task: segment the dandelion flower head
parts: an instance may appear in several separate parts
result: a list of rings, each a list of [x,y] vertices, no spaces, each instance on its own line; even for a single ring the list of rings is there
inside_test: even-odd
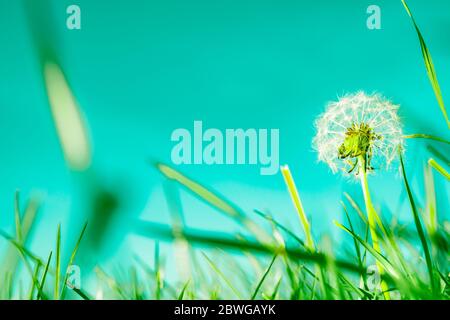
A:
[[[318,153],[318,159],[328,164],[334,174],[339,171],[357,174],[362,164],[368,172],[380,169],[387,169],[396,157],[398,150],[403,150],[404,142],[401,123],[397,112],[399,107],[377,93],[369,95],[363,92],[358,92],[354,94],[348,94],[337,101],[328,103],[325,112],[318,117],[315,124],[317,133],[313,141],[313,147]]]

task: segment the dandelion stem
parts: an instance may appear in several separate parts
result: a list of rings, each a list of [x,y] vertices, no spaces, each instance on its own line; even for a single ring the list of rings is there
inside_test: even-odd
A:
[[[365,163],[366,161],[363,155],[359,157],[360,167],[359,172],[361,184],[363,192],[368,220],[369,227],[372,239],[372,245],[374,250],[381,253],[378,237],[376,229],[377,220],[379,220],[378,214],[376,212],[373,206],[370,194]],[[390,296],[388,291],[388,287],[385,281],[381,280],[381,287],[385,299],[390,301]],[[381,263],[376,259],[376,264],[381,277],[384,273],[384,269]]]
[[[314,242],[311,234],[310,225],[306,215],[304,211],[302,203],[294,181],[288,166],[285,165],[280,168],[286,185],[290,194],[293,203],[298,213],[305,233],[306,239],[306,244],[308,248],[313,252],[315,247]]]

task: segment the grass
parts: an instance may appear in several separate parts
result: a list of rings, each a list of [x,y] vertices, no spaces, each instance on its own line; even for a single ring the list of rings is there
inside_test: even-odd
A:
[[[387,223],[387,217],[395,217],[395,212],[376,214],[368,186],[362,171],[363,196],[360,200],[344,192],[340,206],[336,204],[336,218],[342,213],[346,221],[334,221],[336,226],[349,241],[341,246],[332,245],[332,240],[325,238],[321,241],[313,236],[314,227],[309,221],[293,176],[286,165],[281,171],[294,207],[298,214],[303,233],[297,234],[269,213],[257,208],[252,212],[246,212],[217,192],[170,166],[162,163],[151,164],[167,181],[166,195],[174,222],[172,226],[137,220],[135,231],[139,235],[152,240],[154,244],[154,257],[152,263],[136,258],[127,269],[107,271],[99,264],[89,275],[99,287],[95,290],[89,285],[74,286],[69,280],[68,268],[78,262],[77,258],[87,231],[87,223],[82,227],[73,248],[64,248],[62,241],[61,225],[57,228],[54,248],[41,257],[30,250],[29,236],[35,224],[40,202],[31,198],[22,209],[18,191],[14,200],[14,236],[0,229],[0,235],[10,244],[0,268],[0,299],[27,299],[45,300],[76,299],[89,300],[102,297],[110,299],[292,299],[354,299],[371,300],[394,299],[450,299],[450,225],[447,212],[438,210],[439,192],[434,180],[447,184],[450,177],[446,167],[450,162],[445,153],[434,147],[448,146],[449,139],[426,134],[408,134],[404,139],[418,139],[430,143],[427,148],[433,155],[425,165],[423,190],[426,201],[422,204],[417,201],[418,189],[413,189],[401,155],[399,159],[405,198],[409,206],[412,224],[401,224],[393,219]],[[240,233],[226,234],[193,229],[186,226],[177,192],[187,192],[240,226]],[[427,73],[444,118],[448,125],[447,114],[430,52],[406,2],[402,1],[417,33]],[[80,171],[90,160],[89,145],[83,122],[78,117],[75,127],[86,157],[78,159],[68,136],[64,134],[61,138],[68,164]],[[162,247],[163,242],[175,244],[175,263],[185,268],[187,273],[176,280],[166,277],[166,254]],[[64,131],[65,123],[59,123],[59,134]],[[63,252],[71,252],[66,262]],[[361,209],[359,202],[364,203],[365,210]],[[71,97],[70,90],[62,91]],[[55,115],[55,122],[63,121]],[[59,100],[54,98],[52,103],[57,104]]]
[[[98,268],[97,277],[102,286],[105,298],[126,299],[350,299],[385,299],[387,291],[393,299],[449,299],[448,250],[450,243],[448,228],[437,218],[431,229],[426,227],[424,212],[428,203],[422,209],[417,205],[401,158],[401,166],[405,190],[410,204],[415,230],[405,225],[389,225],[378,220],[380,227],[376,229],[379,247],[375,248],[368,242],[369,221],[364,216],[356,200],[346,193],[342,202],[346,223],[335,222],[352,240],[353,245],[343,255],[327,243],[315,243],[314,251],[287,227],[281,224],[268,214],[258,210],[238,220],[247,233],[235,235],[213,233],[177,226],[176,231],[170,226],[141,221],[137,233],[149,238],[155,238],[155,257],[153,266],[145,262],[136,260],[136,266],[122,273],[109,274]],[[2,231],[2,236],[10,242],[26,268],[29,280],[27,295],[16,292],[20,278],[2,275],[1,298],[42,299],[61,299],[68,298],[91,299],[96,296],[96,292],[86,292],[84,288],[67,290],[67,274],[62,271],[61,252],[61,230],[58,225],[54,255],[52,251],[44,261],[28,250],[17,235],[12,236]],[[187,243],[191,265],[198,265],[184,282],[169,283],[164,277],[164,259],[160,249],[160,241],[174,242],[181,239]],[[172,181],[176,186],[196,195],[200,200],[220,211],[224,209],[233,208],[244,214],[237,206],[196,181],[197,188],[192,188],[191,180],[171,167],[180,179]],[[375,264],[381,265],[383,270],[379,283],[372,287],[368,269]],[[76,255],[86,229],[86,224],[82,229],[67,265],[71,265],[76,259]],[[238,261],[242,253],[256,266]],[[22,213],[17,212],[15,222],[20,224]],[[385,292],[381,291],[381,282],[387,283]],[[267,241],[263,242],[258,234],[262,232]],[[211,194],[217,195],[217,201],[211,201]],[[429,182],[428,199],[433,190]],[[259,226],[256,230],[247,226]],[[446,179],[439,175],[435,179]],[[154,168],[161,168],[159,163]],[[15,230],[22,230],[18,225]]]

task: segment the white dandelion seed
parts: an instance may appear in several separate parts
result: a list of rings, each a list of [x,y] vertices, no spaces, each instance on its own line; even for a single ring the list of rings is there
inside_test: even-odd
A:
[[[325,112],[318,117],[315,124],[317,133],[313,141],[313,147],[318,153],[318,159],[328,164],[334,173],[339,172],[358,174],[359,166],[363,165],[367,172],[380,169],[387,169],[396,157],[398,150],[404,150],[404,141],[401,123],[397,113],[399,107],[378,94],[369,95],[363,92],[359,92],[344,96],[337,101],[328,103]]]

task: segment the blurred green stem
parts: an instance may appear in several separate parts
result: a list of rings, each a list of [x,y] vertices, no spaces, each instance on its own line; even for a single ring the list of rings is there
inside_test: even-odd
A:
[[[376,221],[379,220],[378,216],[373,206],[370,194],[367,176],[366,167],[366,162],[365,158],[362,154],[359,158],[360,167],[359,172],[360,179],[363,192],[367,215],[368,219],[369,227],[372,239],[372,245],[374,250],[381,254],[380,246],[376,229]],[[381,288],[385,299],[390,301],[390,296],[388,291],[388,287],[385,281],[383,279],[381,282]],[[376,264],[381,278],[384,273],[384,269],[381,263],[376,259]]]

